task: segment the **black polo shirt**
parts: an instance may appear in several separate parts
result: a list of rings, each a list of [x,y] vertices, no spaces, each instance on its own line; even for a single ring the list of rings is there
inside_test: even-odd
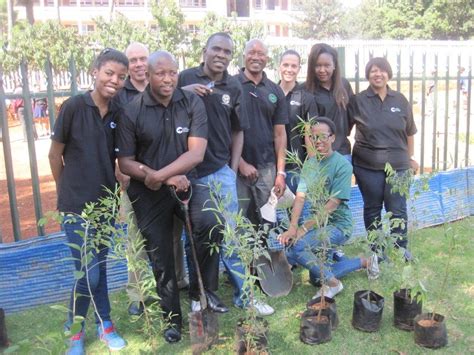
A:
[[[349,119],[347,109],[342,108],[337,104],[333,95],[333,91],[321,87],[320,89],[312,93],[315,97],[318,107],[320,116],[324,116],[330,118],[335,123],[336,129],[336,138],[332,146],[333,150],[338,152],[343,155],[351,154],[351,145],[348,137],[350,133],[349,126]],[[342,78],[342,83],[348,95],[349,100],[354,94],[350,84],[345,78]]]
[[[298,153],[298,156],[301,162],[304,162],[306,158],[306,150],[304,146],[304,136],[301,131],[294,128],[299,124],[301,120],[307,121],[311,118],[316,117],[319,115],[317,103],[313,95],[301,87],[297,83],[294,89],[286,95],[286,100],[289,111],[289,122],[286,126],[287,140],[287,150]],[[297,168],[297,165],[286,163],[286,170],[293,170]]]
[[[138,89],[135,88],[130,79],[130,77],[127,77],[126,81],[125,79],[124,87],[114,96],[113,100],[118,103],[121,107],[125,107],[128,103],[132,101],[135,97],[141,93]]]
[[[353,165],[376,170],[383,170],[387,161],[396,169],[406,169],[410,168],[408,150],[407,137],[415,134],[417,130],[413,117],[412,109],[406,98],[400,93],[389,88],[384,101],[369,87],[352,98],[349,107],[351,121],[349,126],[356,125],[355,143],[353,150]]]
[[[217,171],[225,165],[230,163],[231,155],[232,131],[240,131],[246,129],[249,125],[247,116],[241,112],[242,89],[238,80],[228,75],[225,70],[222,80],[215,82],[211,94],[201,97],[204,103],[206,109],[208,120],[208,143],[204,159],[202,163],[196,167],[198,177],[206,176]],[[179,77],[178,86],[181,87],[196,83],[206,85],[212,81],[203,71],[203,63],[198,67],[187,69],[180,73]]]
[[[199,137],[207,139],[208,128],[206,111],[203,102],[196,94],[178,89],[174,91],[171,101],[166,107],[155,100],[150,92],[150,86],[147,86],[146,90],[135,98],[124,110],[119,121],[116,140],[116,153],[118,157],[135,156],[136,161],[143,163],[153,169],[158,170],[170,164],[188,150],[188,137]],[[143,183],[132,178],[128,191],[131,198],[135,193],[152,192]]]
[[[240,73],[235,76],[240,82],[243,90],[243,98],[242,102],[249,118],[249,128],[244,131],[244,144],[242,156],[247,162],[258,168],[262,168],[275,163],[276,159],[274,147],[273,126],[278,124],[285,125],[288,123],[288,110],[285,96],[281,88],[276,84],[267,78],[264,71],[262,80],[256,85],[244,75],[244,69],[241,69]]]
[[[114,172],[115,163],[114,142],[114,133],[119,111],[117,103],[111,102],[106,116],[102,119],[98,108],[93,101],[90,92],[88,92],[67,99],[62,105],[51,137],[54,141],[65,144],[63,155],[64,163],[64,168],[60,178],[58,196],[58,211],[80,213],[87,202],[96,202],[99,198],[107,195],[104,191],[104,187],[113,189],[116,182]]]

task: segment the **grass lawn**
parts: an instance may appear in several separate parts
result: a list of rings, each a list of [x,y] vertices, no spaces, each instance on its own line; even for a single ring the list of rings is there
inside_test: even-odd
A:
[[[308,281],[308,272],[298,267],[294,275],[294,286],[291,294],[283,298],[272,299],[268,301],[276,310],[275,314],[267,318],[270,324],[269,341],[271,354],[411,354],[428,353],[432,351],[415,345],[412,333],[399,330],[393,327],[393,296],[387,274],[373,283],[373,289],[385,297],[385,307],[380,331],[373,333],[364,333],[351,327],[353,295],[355,291],[366,288],[368,284],[365,272],[356,272],[343,278],[344,291],[336,297],[340,324],[329,343],[313,346],[303,344],[299,339],[300,312],[304,311],[306,302],[313,296],[316,290]],[[456,243],[451,262],[451,270],[445,289],[440,290],[448,257],[447,252],[449,241],[445,236],[443,227],[431,228],[417,231],[412,234],[412,251],[420,259],[419,270],[430,292],[424,310],[431,311],[436,303],[436,297],[441,292],[450,297],[438,305],[436,311],[446,316],[449,341],[448,346],[435,353],[463,354],[474,353],[474,217],[461,221],[447,225],[450,233],[456,233]],[[160,336],[158,348],[153,351],[149,348],[138,323],[130,323],[127,311],[127,297],[123,290],[111,295],[113,319],[122,335],[127,339],[129,345],[121,352],[127,354],[157,353],[164,354],[191,354],[188,329],[185,322],[184,338],[180,343],[168,346]],[[24,339],[33,339],[37,336],[46,339],[56,335],[62,330],[64,314],[47,306],[43,306],[18,314],[7,316],[8,335],[13,345]],[[220,316],[220,344],[214,347],[208,354],[227,354],[233,352],[235,323],[244,312],[233,307],[228,314]],[[87,323],[87,354],[98,354],[107,353],[106,347],[96,339],[92,320]],[[228,305],[232,304],[231,287],[223,280],[219,292]],[[363,251],[360,245],[354,244],[347,247],[345,251],[347,255],[357,255]],[[181,293],[183,311],[190,308],[185,293]],[[36,342],[29,353],[40,354],[48,352],[36,348],[40,342]],[[382,265],[382,273],[386,266]]]

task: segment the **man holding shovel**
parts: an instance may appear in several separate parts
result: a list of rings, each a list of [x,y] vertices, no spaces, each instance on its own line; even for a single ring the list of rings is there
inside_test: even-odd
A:
[[[119,158],[120,170],[131,177],[128,193],[133,205],[138,225],[146,242],[146,249],[151,262],[161,306],[165,317],[169,317],[170,326],[164,331],[164,337],[167,342],[178,342],[181,338],[182,319],[173,252],[173,215],[183,217],[179,202],[175,200],[170,190],[171,186],[178,192],[188,190],[195,175],[193,168],[203,160],[207,142],[207,117],[204,105],[197,95],[176,88],[178,77],[178,66],[174,57],[166,51],[157,51],[149,56],[147,73],[149,84],[143,93],[127,105],[118,125],[116,153]],[[221,312],[225,310],[220,301],[212,292],[217,289],[218,275],[218,253],[210,253],[209,244],[219,242],[219,232],[212,229],[215,224],[215,215],[201,210],[204,203],[209,197],[208,187],[193,184],[193,194],[190,204],[190,214],[193,225],[196,248],[209,308],[214,311]],[[198,290],[191,287],[190,293],[199,294]]]
[[[232,218],[239,211],[236,182],[236,174],[241,156],[244,138],[243,130],[248,128],[248,118],[245,111],[242,111],[242,90],[239,81],[228,74],[227,69],[232,58],[234,46],[233,39],[226,33],[221,32],[210,35],[203,51],[203,62],[200,66],[188,69],[180,73],[178,86],[197,94],[202,98],[207,111],[209,127],[208,144],[204,160],[196,169],[198,177],[197,183],[214,186],[220,185],[219,193],[226,204],[226,209],[229,213],[230,219],[226,222],[236,225]],[[246,304],[243,298],[243,281],[241,276],[244,272],[241,260],[237,255],[227,255],[223,252],[222,258],[224,265],[229,273],[229,277],[234,288],[234,304],[238,307],[242,307]],[[255,303],[255,307],[260,315],[272,314],[273,310],[269,305],[262,303]],[[192,303],[192,311],[200,310],[200,303],[195,299]]]

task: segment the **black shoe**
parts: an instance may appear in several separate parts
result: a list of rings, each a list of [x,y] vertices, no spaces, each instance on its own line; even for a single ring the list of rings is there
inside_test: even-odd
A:
[[[207,290],[206,291],[206,295],[208,306],[208,308],[217,313],[227,313],[230,309],[220,300],[218,296],[211,291]]]
[[[181,332],[175,328],[174,327],[170,327],[164,331],[164,339],[169,343],[175,343],[181,340]]]
[[[137,302],[133,301],[135,302],[131,302],[128,308],[128,311],[129,315],[134,316],[140,316],[144,311],[144,307],[142,303],[141,302]]]

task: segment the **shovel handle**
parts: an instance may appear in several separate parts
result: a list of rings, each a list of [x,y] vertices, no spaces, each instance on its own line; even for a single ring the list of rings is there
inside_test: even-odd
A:
[[[177,192],[174,186],[171,186],[170,189],[173,196],[179,203],[183,211],[185,218],[185,228],[188,239],[190,243],[192,257],[197,277],[200,294],[200,301],[202,310],[207,309],[207,301],[205,293],[200,269],[196,250],[193,236],[189,210],[189,202],[192,196],[192,188],[190,185],[188,195],[184,199],[179,197]]]

